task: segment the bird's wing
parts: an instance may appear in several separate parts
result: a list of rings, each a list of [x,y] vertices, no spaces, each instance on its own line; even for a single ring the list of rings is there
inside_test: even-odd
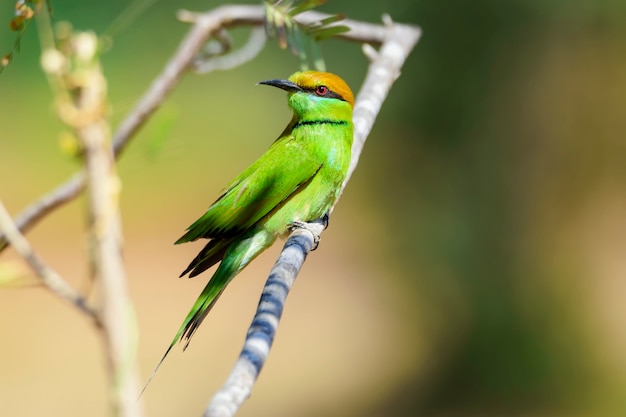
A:
[[[226,238],[239,234],[252,226],[312,179],[322,166],[321,162],[310,157],[303,152],[297,144],[283,137],[274,143],[267,152],[227,186],[223,193],[209,208],[207,212],[190,226],[185,234],[175,244],[193,241],[199,238]]]

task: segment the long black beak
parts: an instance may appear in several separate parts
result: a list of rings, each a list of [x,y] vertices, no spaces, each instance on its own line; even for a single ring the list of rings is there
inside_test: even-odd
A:
[[[271,80],[261,81],[256,84],[268,85],[276,87],[292,93],[297,92],[303,91],[301,87],[291,81],[278,79],[273,79]]]

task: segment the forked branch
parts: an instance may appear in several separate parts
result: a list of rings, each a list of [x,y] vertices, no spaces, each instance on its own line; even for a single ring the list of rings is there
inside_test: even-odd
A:
[[[202,68],[197,58],[207,40],[226,29],[238,26],[261,27],[264,23],[264,8],[260,6],[241,6],[229,5],[204,13],[181,12],[178,17],[193,24],[174,55],[113,135],[111,158],[117,158],[136,133],[150,118],[178,84],[189,68],[204,71],[233,67],[253,58],[260,50],[261,35],[256,30],[246,45],[248,49],[232,52],[230,57],[220,56],[226,64],[211,62]],[[240,357],[225,385],[217,393],[205,412],[205,416],[214,417],[233,416],[248,397],[269,352],[286,297],[307,255],[312,249],[319,234],[308,229],[296,229],[290,236],[266,284],[257,313],[253,321]],[[405,60],[419,39],[421,32],[417,27],[392,23],[390,18],[384,17],[384,25],[345,20],[340,23],[351,30],[338,35],[338,37],[364,44],[364,51],[371,60],[368,73],[356,100],[353,119],[355,127],[351,166],[342,191],[357,165],[360,153],[381,107]],[[84,190],[86,178],[94,178],[81,171],[23,211],[14,221],[17,229],[24,232],[57,208],[72,200]],[[115,264],[119,261],[116,226],[116,220],[109,218],[108,235],[110,260]],[[329,15],[316,12],[308,12],[297,17],[304,23],[326,19]],[[18,241],[3,227],[5,233],[0,233],[0,251]],[[138,409],[129,406],[130,415],[138,413]],[[123,277],[121,269],[110,273]],[[103,252],[101,261],[107,263],[107,254]],[[103,320],[125,320],[119,316]],[[102,250],[107,251],[107,243],[101,243]],[[111,213],[101,213],[105,220]],[[377,52],[371,45],[381,47]],[[272,300],[271,310],[266,302]],[[271,322],[271,326],[257,325]],[[120,401],[127,404],[129,397]],[[101,192],[112,194],[103,188]],[[132,387],[125,392],[134,392]],[[112,184],[101,184],[106,188]],[[128,339],[121,344],[128,345]]]

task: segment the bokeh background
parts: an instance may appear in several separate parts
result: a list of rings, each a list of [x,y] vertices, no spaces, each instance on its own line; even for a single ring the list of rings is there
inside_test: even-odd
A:
[[[626,416],[626,3],[622,0],[413,0],[377,1],[335,0],[320,9],[367,21],[379,21],[382,13],[422,27],[425,35],[409,58],[372,131],[357,170],[333,216],[319,248],[307,261],[289,298],[272,354],[240,416],[529,416]],[[283,93],[254,85],[259,80],[287,76],[298,67],[297,59],[270,43],[258,59],[234,70],[202,76],[189,74],[120,159],[126,261],[130,289],[139,325],[138,354],[143,378],[150,374],[209,275],[190,280],[175,278],[202,244],[171,245],[214,199],[221,188],[267,148],[290,118]],[[100,337],[86,319],[43,289],[11,249],[0,256],[0,416],[107,416],[104,365]],[[39,66],[39,46],[35,25],[28,30],[13,64],[0,76],[0,198],[14,214],[75,172],[80,165],[59,146],[63,130],[52,109],[52,95]],[[279,250],[278,244],[233,282],[185,352],[174,350],[143,397],[147,416],[199,415],[237,356],[266,275]],[[116,35],[102,62],[109,85],[113,125],[120,122],[170,57],[188,27],[174,19],[176,9],[206,10],[221,3],[197,0],[161,1],[148,9]],[[85,203],[82,198],[51,215],[27,234],[46,261],[84,291],[90,290],[85,244]],[[126,9],[127,1],[52,1],[56,20],[69,20],[76,28],[101,33]],[[356,44],[331,39],[322,45],[328,69],[343,76],[358,91],[367,63]],[[15,36],[7,28],[15,1],[0,0],[0,53],[7,52]]]

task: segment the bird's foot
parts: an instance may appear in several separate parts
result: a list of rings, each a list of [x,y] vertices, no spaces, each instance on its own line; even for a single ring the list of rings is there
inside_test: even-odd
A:
[[[317,220],[310,222],[295,221],[289,225],[289,229],[292,233],[296,229],[303,229],[308,231],[312,234],[313,238],[313,246],[310,251],[316,250],[319,244],[321,232],[326,229],[329,222],[329,217],[327,213],[323,217]]]

